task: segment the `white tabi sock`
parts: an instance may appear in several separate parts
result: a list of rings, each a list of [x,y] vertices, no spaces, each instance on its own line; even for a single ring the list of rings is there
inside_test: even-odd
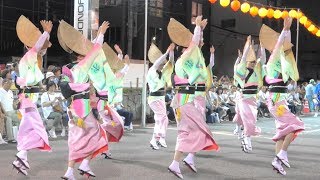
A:
[[[179,162],[174,160],[173,160],[170,166],[169,167],[170,169],[176,172],[181,173],[179,166]]]
[[[90,170],[89,164],[89,160],[85,159],[84,159],[80,165],[79,168],[82,170],[86,171]]]
[[[26,150],[22,150],[20,151],[19,151],[16,155],[22,159],[27,161],[27,151]]]
[[[193,153],[189,153],[185,159],[184,160],[189,163],[194,165],[194,154]]]
[[[74,169],[72,167],[68,167],[68,168],[64,176],[66,177],[70,177],[74,175],[73,174]]]
[[[286,160],[288,160],[287,153],[288,152],[281,149],[279,153],[277,155],[278,157],[283,158]]]

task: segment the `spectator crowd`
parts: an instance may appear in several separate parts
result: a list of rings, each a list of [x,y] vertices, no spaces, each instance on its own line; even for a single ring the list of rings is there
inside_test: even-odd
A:
[[[57,131],[59,136],[63,137],[67,135],[68,125],[68,119],[67,110],[68,102],[61,94],[59,85],[61,78],[61,68],[56,66],[50,65],[45,74],[45,78],[40,86],[42,90],[38,103],[38,109],[48,133],[51,138],[57,138]],[[16,143],[16,137],[18,130],[21,116],[18,110],[18,99],[17,95],[18,91],[15,81],[19,74],[17,62],[12,64],[7,65],[5,69],[1,71],[0,84],[0,144]],[[236,100],[240,93],[239,88],[233,85],[233,79],[227,76],[223,76],[219,79],[214,75],[212,85],[207,94],[206,110],[207,108],[206,119],[207,123],[219,123],[225,121],[232,121],[235,113]],[[320,86],[320,80],[316,81],[312,79],[310,81],[299,84],[293,81],[288,83],[288,89],[287,102],[291,112],[297,115],[302,115],[306,112],[304,110],[307,105],[310,112],[314,112],[314,116],[317,117],[319,112]],[[256,97],[258,110],[258,117],[271,117],[267,107],[267,96],[268,90],[266,86],[260,88]],[[129,131],[133,129],[132,124],[133,114],[125,109],[122,103],[112,105],[123,118],[125,129]],[[175,122],[175,118],[174,111],[170,105],[173,99],[174,91],[170,89],[167,89],[165,98],[167,110],[167,114],[170,122]],[[94,111],[98,98],[94,98],[96,92],[91,92],[91,102]],[[99,113],[94,112],[95,116],[99,119]]]

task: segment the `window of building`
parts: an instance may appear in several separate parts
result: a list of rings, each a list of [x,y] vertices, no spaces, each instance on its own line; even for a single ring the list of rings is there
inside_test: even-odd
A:
[[[202,9],[203,5],[200,3],[193,1],[192,2],[192,14],[191,23],[194,24],[195,24],[195,20],[197,16],[202,15]]]
[[[105,38],[106,42],[110,45],[114,45],[115,44],[120,43],[121,39],[121,28],[119,27],[110,27],[106,33]]]
[[[163,17],[163,0],[149,0],[149,9],[150,15],[158,17]]]

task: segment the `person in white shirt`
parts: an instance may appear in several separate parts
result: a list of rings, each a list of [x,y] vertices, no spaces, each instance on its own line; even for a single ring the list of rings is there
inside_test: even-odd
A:
[[[63,98],[61,94],[62,93],[59,93],[55,92],[56,88],[56,84],[52,81],[49,81],[47,85],[47,92],[44,92],[41,97],[41,104],[44,117],[44,118],[49,119],[53,119],[54,121],[53,126],[49,132],[49,135],[53,138],[57,138],[55,131],[55,127],[56,127],[62,124],[63,115],[63,111],[61,105]],[[65,136],[65,127],[63,127],[61,136]],[[60,106],[60,110],[59,108]]]
[[[5,117],[4,112],[3,113],[1,109],[3,108],[0,108],[0,145],[3,144],[7,144],[7,142],[3,139],[2,134],[4,133],[5,129],[4,123],[5,125],[4,121]],[[1,107],[1,103],[0,105]]]
[[[2,82],[2,88],[0,88],[0,99],[4,114],[5,114],[6,124],[6,130],[9,144],[10,143],[16,143],[16,139],[15,141],[13,134],[13,130],[12,127],[14,126],[18,126],[19,124],[19,120],[17,114],[17,113],[14,109],[17,105],[17,103],[14,103],[13,93],[10,89],[12,82],[10,79],[4,79]]]
[[[259,92],[258,91],[257,106],[259,110],[260,108],[263,114],[263,116],[268,117],[269,117],[269,111],[267,105],[267,88],[266,86],[262,86]]]

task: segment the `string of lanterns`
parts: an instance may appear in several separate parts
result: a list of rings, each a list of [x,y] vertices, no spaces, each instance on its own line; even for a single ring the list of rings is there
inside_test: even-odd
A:
[[[246,1],[242,3],[238,0],[219,0],[219,2],[221,6],[225,8],[229,6],[230,4],[231,9],[236,12],[240,10],[244,13],[248,13],[253,17],[260,16],[258,17],[265,18],[273,18],[277,19],[284,18],[282,19],[289,17],[298,19],[300,23],[301,24],[310,32],[318,37],[320,37],[320,27],[315,25],[309,18],[304,15],[304,13],[297,9],[291,8],[280,8],[268,6],[257,3]],[[217,2],[218,0],[209,0],[210,3],[213,4]]]

